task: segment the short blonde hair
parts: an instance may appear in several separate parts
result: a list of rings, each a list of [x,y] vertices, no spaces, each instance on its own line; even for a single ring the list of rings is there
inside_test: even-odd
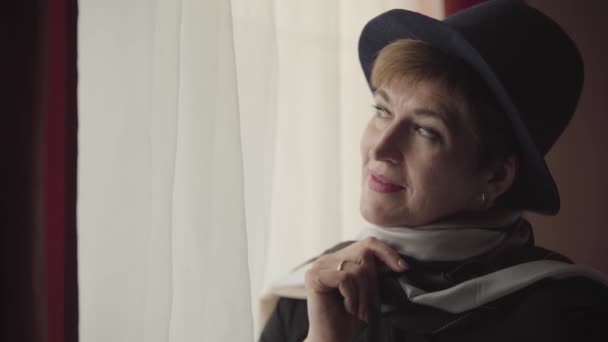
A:
[[[454,73],[457,60],[421,41],[409,39],[401,39],[393,42],[384,47],[379,53],[373,65],[371,76],[371,84],[375,89],[388,84],[394,81],[404,79],[407,81],[416,82],[430,79],[434,80],[447,81]]]
[[[374,89],[387,85],[395,81],[404,81],[416,83],[427,80],[438,81],[452,93],[459,95],[464,102],[464,107],[474,125],[470,127],[478,146],[478,167],[483,168],[500,159],[516,153],[515,139],[511,130],[505,128],[510,126],[507,116],[502,110],[494,96],[476,71],[463,60],[448,54],[424,42],[410,39],[400,39],[389,44],[380,50],[372,68],[371,77],[371,84]]]

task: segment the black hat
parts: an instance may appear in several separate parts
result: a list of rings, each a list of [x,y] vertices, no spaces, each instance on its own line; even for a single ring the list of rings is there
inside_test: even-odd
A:
[[[366,24],[360,37],[359,46],[359,58],[369,85],[373,89],[370,80],[373,63],[382,48],[395,40],[408,38],[423,41],[451,55],[461,58],[476,70],[495,96],[499,104],[510,120],[520,153],[520,165],[518,177],[508,195],[517,201],[518,208],[551,215],[556,215],[560,207],[559,193],[543,157],[562,133],[574,113],[581,91],[583,80],[583,64],[581,56],[574,43],[557,24],[537,10],[520,1],[510,0],[497,0],[482,3],[440,21],[415,12],[399,9],[388,11],[374,18]]]

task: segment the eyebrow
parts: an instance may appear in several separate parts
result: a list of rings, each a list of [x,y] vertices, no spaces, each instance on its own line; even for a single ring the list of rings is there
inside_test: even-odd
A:
[[[437,112],[427,108],[417,108],[412,112],[418,116],[434,117],[445,122],[445,124],[449,126],[450,121],[447,116],[443,113]]]
[[[453,123],[446,114],[442,112],[438,112],[428,108],[417,108],[413,111],[415,115],[420,116],[433,117],[442,121],[443,121],[446,126],[451,127]],[[391,104],[390,98],[387,92],[384,89],[380,88],[374,91],[374,96],[378,96],[382,98],[387,104]]]
[[[384,90],[380,88],[378,89],[377,89],[373,92],[374,96],[380,96],[383,100],[389,104],[391,103],[390,99],[387,92]]]

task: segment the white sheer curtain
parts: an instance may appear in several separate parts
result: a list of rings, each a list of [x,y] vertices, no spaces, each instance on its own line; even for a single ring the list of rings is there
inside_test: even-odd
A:
[[[356,39],[365,21],[386,9],[397,7],[419,9],[440,18],[443,1],[389,1],[155,0],[81,0],[79,26],[79,238],[80,334],[83,341],[245,341],[257,336],[257,297],[268,283],[300,262],[342,239],[352,236],[362,223],[358,210],[359,180],[358,137],[369,114],[371,100],[357,61]]]

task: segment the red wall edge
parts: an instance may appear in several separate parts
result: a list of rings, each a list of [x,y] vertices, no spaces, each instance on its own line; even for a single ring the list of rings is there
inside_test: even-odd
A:
[[[44,141],[43,163],[44,167],[43,180],[44,187],[43,214],[46,227],[46,259],[47,307],[46,313],[47,321],[47,337],[49,342],[64,342],[64,284],[65,236],[65,174],[65,149],[66,145],[65,136],[66,90],[66,5],[65,0],[49,0],[48,5],[47,29],[48,34],[47,57],[46,99]]]
[[[445,15],[446,17],[464,9],[473,6],[482,2],[484,2],[484,0],[445,0],[444,3]]]

